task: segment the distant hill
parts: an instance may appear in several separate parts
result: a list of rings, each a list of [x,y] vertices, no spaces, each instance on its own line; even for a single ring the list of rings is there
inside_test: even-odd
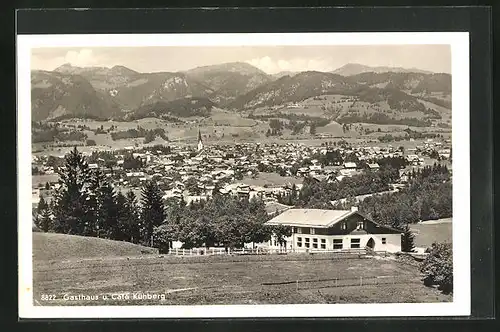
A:
[[[355,63],[349,63],[333,71],[332,73],[344,76],[349,76],[356,75],[367,72],[380,73],[392,72],[395,73],[406,73],[410,72],[417,73],[431,74],[433,72],[418,69],[414,68],[409,69],[400,67],[391,67],[381,66],[373,67]]]
[[[226,63],[218,65],[205,66],[192,69],[185,72],[188,77],[198,81],[213,90],[212,100],[220,104],[224,104],[234,99],[238,96],[246,93],[265,83],[270,82],[272,78],[261,70],[249,64],[241,62],[234,62],[232,63]]]
[[[435,111],[426,109],[422,103],[431,108],[435,105],[447,109],[451,109],[451,75],[442,73],[430,73],[416,69],[381,67],[371,67],[358,64],[348,64],[333,72],[308,71],[296,73],[286,72],[270,75],[247,63],[234,62],[217,65],[199,67],[183,72],[139,73],[124,66],[104,67],[77,67],[66,63],[52,71],[32,71],[32,112],[34,121],[57,119],[68,117],[83,117],[105,119],[117,118],[136,119],[148,116],[169,117],[208,116],[213,106],[235,111],[249,110],[262,107],[280,107],[299,102],[324,95],[339,95],[356,97],[351,102],[361,101],[371,105],[363,105],[366,112],[351,104],[348,109],[341,105],[316,102],[315,110],[321,112],[328,106],[330,110],[327,115],[334,118],[349,111],[351,121],[364,118],[378,112],[394,111],[400,113],[418,112],[439,119]]]
[[[122,66],[115,66],[111,68],[99,67],[80,68],[69,65],[58,66],[55,71],[32,71],[31,79],[32,85],[32,112],[34,121],[57,119],[61,117],[86,117],[107,119],[121,115],[124,110],[128,111],[136,109],[144,105],[151,104],[161,101],[172,101],[184,98],[206,98],[214,95],[213,90],[183,73],[138,73]]]
[[[80,75],[55,72],[39,71],[33,71],[31,74],[31,89],[32,119],[35,121],[50,119],[55,120],[67,117],[97,118],[106,119],[119,115],[121,111],[120,107],[110,98],[106,94],[96,91],[92,86],[87,79]]]
[[[236,109],[246,109],[267,106],[271,106],[300,101],[315,96],[332,93],[339,93],[350,89],[352,84],[339,75],[328,73],[312,71],[300,73],[292,77],[286,76],[279,79],[260,86],[244,95],[240,96],[228,105],[229,108]]]
[[[416,101],[412,93],[419,94],[429,94],[435,92],[447,94],[451,93],[451,76],[447,74],[392,73],[377,73],[369,72],[347,77],[336,74],[310,71],[300,73],[292,77],[285,76],[277,80],[263,85],[235,99],[228,107],[235,109],[248,109],[266,106],[273,106],[296,102],[316,96],[330,94],[351,95],[360,97],[364,100],[374,102],[386,100],[391,97],[401,100]]]
[[[160,101],[150,104],[146,104],[127,114],[124,119],[129,120],[137,120],[143,118],[152,117],[168,119],[172,117],[180,118],[194,116],[200,116],[204,117],[209,116],[211,111],[215,104],[207,98],[184,98],[171,101]]]
[[[271,75],[273,78],[278,79],[285,76],[293,76],[297,74],[297,72],[287,71],[282,71]]]
[[[403,90],[409,93],[427,93],[438,92],[447,94],[451,94],[451,75],[447,74],[426,74],[410,72],[386,72],[382,73],[367,72],[346,77],[346,80],[355,83],[364,84],[373,87],[382,88]]]
[[[134,76],[134,80],[108,91],[113,100],[127,110],[133,110],[143,105],[150,104],[160,101],[171,101],[183,98],[200,97],[209,97],[213,95],[214,91],[205,85],[189,77],[183,73],[177,73],[161,72],[157,73],[139,74]]]
[[[55,69],[54,72],[57,72],[65,74],[80,75],[87,79],[96,90],[108,90],[125,84],[133,80],[135,76],[140,73],[123,66],[115,66],[111,68],[103,67],[77,67],[67,63]]]
[[[34,232],[33,235],[33,259],[36,261],[77,259],[106,257],[137,256],[145,254],[152,254],[157,253],[157,249],[142,246],[122,241],[115,241],[98,238],[63,234]]]

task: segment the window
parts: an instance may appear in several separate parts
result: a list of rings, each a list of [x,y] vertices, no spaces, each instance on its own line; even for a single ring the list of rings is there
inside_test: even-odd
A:
[[[310,234],[315,235],[315,229],[313,228],[310,229]]]
[[[297,234],[302,234],[302,228],[298,227],[297,228],[296,230]]]
[[[326,244],[321,244],[321,249],[326,249]]]
[[[317,249],[318,248],[318,244],[317,243],[313,243],[313,248]]]
[[[364,223],[363,221],[359,221],[358,223],[357,221],[357,228],[360,229],[364,229]]]
[[[297,247],[302,247],[302,238],[301,237],[297,237]]]
[[[386,244],[386,238],[382,238],[382,244]]]
[[[306,248],[310,248],[310,243],[306,242],[305,245]]]
[[[333,249],[343,249],[343,239],[334,239],[333,242]]]
[[[297,237],[297,241],[300,242],[302,241],[302,237]]]
[[[305,242],[308,243],[310,242],[310,238],[305,238]]]
[[[360,239],[358,238],[352,238],[351,241],[351,248],[360,248]]]
[[[313,242],[317,243],[318,241],[318,239],[317,238],[313,238]]]
[[[346,230],[347,228],[347,223],[346,222],[342,222],[341,227],[342,230]]]
[[[321,239],[321,243],[324,244],[326,244],[326,239]]]

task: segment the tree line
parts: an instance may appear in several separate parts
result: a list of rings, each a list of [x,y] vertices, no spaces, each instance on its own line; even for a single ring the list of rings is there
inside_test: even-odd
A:
[[[427,166],[420,170],[416,171],[412,171],[409,175],[409,182],[406,188],[401,189],[397,192],[368,197],[359,203],[359,211],[365,214],[377,222],[394,227],[401,227],[409,223],[413,223],[422,220],[433,220],[452,217],[452,189],[451,174],[445,165],[436,164],[433,166]],[[349,199],[346,203],[333,206],[333,208],[339,209],[343,209],[353,204]]]
[[[342,198],[351,197],[377,192],[387,191],[390,187],[389,184],[395,182],[399,176],[398,171],[391,168],[384,168],[377,172],[366,172],[350,177],[346,177],[339,181],[331,182],[326,180],[322,181],[317,181],[311,178],[304,178],[302,189],[297,193],[292,192],[279,197],[278,200],[281,204],[292,205],[303,208],[333,209],[331,202]]]

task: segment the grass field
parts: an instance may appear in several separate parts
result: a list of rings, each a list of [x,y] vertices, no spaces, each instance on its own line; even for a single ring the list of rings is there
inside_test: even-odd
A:
[[[145,253],[153,254],[158,250],[149,248],[136,245],[126,242],[113,241],[96,238],[71,235],[51,233],[33,233],[33,259],[35,262],[42,261],[58,261],[97,257],[136,256]]]
[[[300,184],[303,182],[303,178],[299,178],[287,176],[281,176],[276,173],[268,173],[260,172],[256,178],[248,177],[244,177],[240,182],[250,185],[258,186],[262,186],[266,185],[273,186],[281,185],[289,183],[294,184]]]
[[[427,288],[422,284],[417,268],[389,258],[360,258],[356,255],[351,258],[321,254],[309,255],[301,254],[246,256],[195,256],[189,257],[148,255],[138,256],[136,250],[118,252],[123,243],[117,243],[116,252],[112,247],[97,245],[98,239],[88,239],[88,245],[73,245],[67,244],[78,240],[74,237],[37,234],[34,238],[34,269],[33,274],[35,303],[43,305],[129,305],[152,304],[176,305],[211,304],[264,304],[307,303],[370,303],[437,302],[452,301],[452,296],[443,295],[433,288]],[[96,296],[95,301],[78,298],[64,300],[65,295],[75,296],[82,295]],[[140,298],[139,294],[157,295],[156,299]],[[101,257],[93,259],[84,259],[88,255],[94,255],[99,252]],[[50,302],[44,301],[42,295],[50,295],[54,297]],[[74,255],[63,254],[70,251],[79,251]],[[104,257],[113,254],[120,257]],[[49,260],[58,256],[58,261]]]
[[[451,219],[442,219],[440,223],[432,223],[414,224],[410,226],[411,230],[415,232],[415,245],[418,247],[422,247],[424,248],[429,247],[435,242],[452,242],[452,224]]]

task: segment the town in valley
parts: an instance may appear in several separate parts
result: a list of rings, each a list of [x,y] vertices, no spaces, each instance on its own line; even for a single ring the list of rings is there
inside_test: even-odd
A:
[[[351,63],[328,69],[264,70],[266,62],[242,58],[238,61],[196,66],[180,71],[138,71],[129,64],[116,62],[109,66],[62,64],[51,70],[32,67],[31,78],[32,178],[34,299],[37,305],[238,304],[451,302],[453,294],[452,249],[452,197],[451,74],[447,71],[419,69],[419,62],[408,68]],[[32,55],[37,61],[57,55],[42,49]],[[100,295],[91,301],[68,301],[64,298],[84,299],[87,290]],[[97,49],[80,51],[80,58],[100,55]],[[137,293],[162,294],[152,299]],[[74,51],[60,50],[68,59]],[[378,50],[383,54],[383,46],[365,46]],[[50,293],[58,300],[44,301]]]

